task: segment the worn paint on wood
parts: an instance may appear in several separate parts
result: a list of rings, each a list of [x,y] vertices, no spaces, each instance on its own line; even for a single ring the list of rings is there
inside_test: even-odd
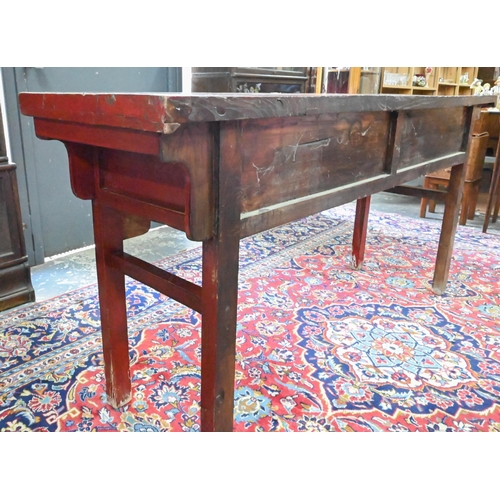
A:
[[[201,430],[231,430],[233,414],[239,239],[249,235],[359,198],[353,243],[355,268],[363,263],[370,194],[394,187],[432,171],[452,166],[453,170],[451,186],[447,196],[434,279],[434,291],[441,294],[446,285],[464,178],[463,166],[475,117],[474,108],[493,104],[490,97],[447,97],[441,96],[238,94],[227,95],[139,94],[24,94],[20,94],[21,112],[34,117],[36,134],[43,139],[59,139],[65,143],[69,156],[72,187],[77,196],[92,200],[93,207],[107,394],[111,404],[119,406],[131,400],[124,281],[125,273],[143,281],[202,313]],[[191,239],[203,241],[203,267],[201,288],[123,253],[123,239],[146,231],[150,220],[163,222],[184,231]]]

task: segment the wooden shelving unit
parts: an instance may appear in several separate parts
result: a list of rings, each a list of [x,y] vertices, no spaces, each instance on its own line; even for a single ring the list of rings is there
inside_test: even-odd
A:
[[[470,85],[477,76],[478,67],[383,67],[382,72],[380,90],[381,93],[392,93],[412,95],[412,94],[427,95],[471,95],[472,91]]]
[[[478,67],[353,67],[346,68],[334,67],[319,67],[317,71],[317,80],[323,84],[316,86],[316,93],[334,93],[367,94],[378,93],[412,95],[471,95],[473,92],[470,86],[478,74]]]

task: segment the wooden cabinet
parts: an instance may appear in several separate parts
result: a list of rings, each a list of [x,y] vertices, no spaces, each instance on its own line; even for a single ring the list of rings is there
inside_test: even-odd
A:
[[[478,67],[384,67],[382,69],[380,93],[400,94],[439,95],[471,95],[472,91],[470,87],[473,81],[477,77]]]
[[[0,108],[0,311],[28,302],[35,301],[35,296],[31,281],[30,270],[26,253],[21,217],[16,175],[16,165],[8,161]]]
[[[316,93],[337,93],[360,94],[375,94],[379,93],[381,67],[325,67],[317,69],[318,78],[322,83],[321,87],[318,86]]]
[[[310,92],[311,77],[310,68],[303,67],[200,67],[192,67],[191,90],[195,92],[208,92],[212,93],[239,92],[265,93],[269,92],[292,93],[301,93]]]

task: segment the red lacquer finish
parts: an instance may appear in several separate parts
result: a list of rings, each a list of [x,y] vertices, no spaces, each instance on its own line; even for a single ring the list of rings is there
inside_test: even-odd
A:
[[[352,250],[352,257],[351,266],[355,269],[361,269],[364,261],[367,231],[370,203],[371,197],[366,197],[357,200],[353,237]]]
[[[202,314],[201,423],[202,431],[231,431],[233,427],[239,239],[353,200],[359,200],[353,239],[353,266],[361,267],[364,257],[370,195],[443,168],[453,167],[452,187],[446,196],[446,208],[434,279],[435,293],[442,293],[446,284],[463,181],[463,170],[474,107],[492,104],[487,97],[375,96],[263,94],[192,95],[176,94],[25,94],[20,94],[21,112],[34,117],[35,129],[40,138],[62,140],[68,151],[72,189],[77,197],[92,200],[106,381],[108,400],[114,407],[124,405],[133,397],[130,379],[124,280],[126,273]],[[203,242],[202,284],[196,285],[123,253],[123,239],[146,233],[152,220],[164,223],[185,232],[190,239]]]

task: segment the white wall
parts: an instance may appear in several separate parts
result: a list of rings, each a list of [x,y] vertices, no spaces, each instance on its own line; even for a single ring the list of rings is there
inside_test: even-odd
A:
[[[2,75],[0,70],[0,107],[2,111],[3,130],[4,130],[6,146],[7,151],[7,155],[10,161],[12,161],[12,157],[10,148],[10,144],[7,124],[6,113],[5,97],[4,92]]]
[[[191,67],[182,67],[182,93],[190,93],[191,91]]]

